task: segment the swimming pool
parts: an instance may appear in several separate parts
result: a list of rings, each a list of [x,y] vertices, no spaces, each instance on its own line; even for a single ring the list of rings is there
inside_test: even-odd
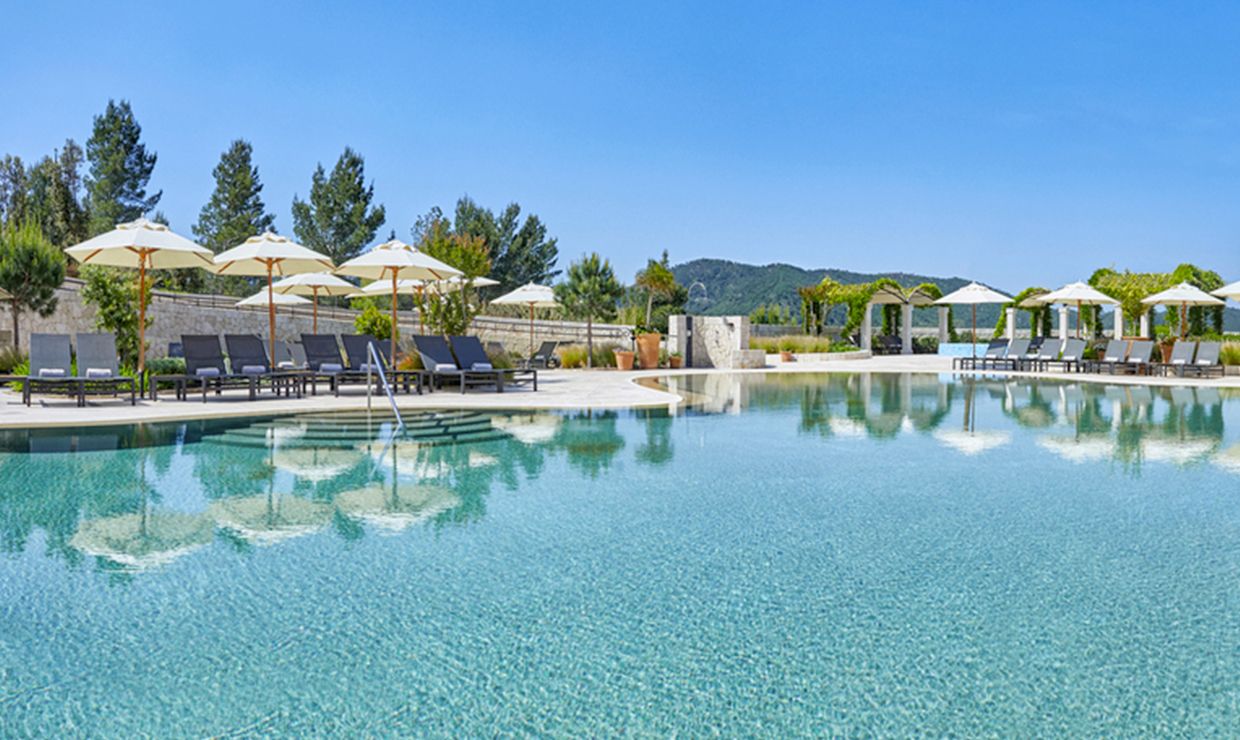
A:
[[[0,434],[0,735],[145,735],[631,734],[1228,734],[1240,720],[1240,401],[1210,388],[1169,389],[891,374],[683,376],[667,382],[694,402],[692,410],[574,413],[442,413],[410,417],[411,436],[393,441],[389,419],[330,415]]]

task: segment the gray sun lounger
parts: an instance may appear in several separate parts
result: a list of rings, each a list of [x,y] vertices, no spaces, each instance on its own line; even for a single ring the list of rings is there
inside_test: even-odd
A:
[[[87,395],[109,395],[115,397],[122,391],[128,391],[131,405],[136,405],[139,384],[135,378],[123,375],[119,371],[119,364],[114,333],[85,333],[76,335],[78,376],[79,380],[79,404],[84,406]]]
[[[1200,343],[1195,360],[1184,371],[1200,377],[1208,377],[1217,373],[1221,378],[1226,372],[1224,365],[1219,361],[1222,346],[1221,342],[1211,341]]]
[[[378,340],[373,335],[341,335],[347,357],[347,373],[365,376],[369,373],[377,374],[376,370],[381,369],[392,387],[402,386],[405,392],[410,392],[412,384],[418,394],[422,393],[424,378],[429,375],[419,370],[398,370],[391,368],[388,359],[391,355],[391,340]],[[375,345],[375,354],[378,358],[378,368],[371,368],[369,344]]]
[[[987,359],[982,365],[983,369],[1008,370],[1014,371],[1021,369],[1021,364],[1026,358],[1030,343],[1029,339],[1015,339],[1008,345],[1006,353],[1001,357],[993,359]]]
[[[1066,372],[1079,371],[1081,368],[1087,344],[1086,340],[1074,338],[1064,341],[1062,355],[1056,359],[1043,361],[1043,369],[1049,369],[1053,365],[1058,365],[1060,369]]]
[[[301,381],[304,374],[296,370],[272,369],[265,345],[257,335],[247,334],[239,335],[227,334],[224,338],[228,351],[230,367],[233,375],[256,376],[261,384],[264,380],[277,395],[291,396],[295,392],[300,398],[301,392]]]
[[[1146,340],[1138,340],[1133,342],[1126,361],[1116,368],[1126,373],[1141,374],[1149,371],[1155,345],[1154,341]]]
[[[416,350],[419,354],[424,368],[429,375],[433,387],[442,387],[444,380],[454,380],[459,383],[461,393],[465,393],[470,386],[493,386],[502,393],[504,376],[493,369],[482,369],[462,368],[454,355],[448,342],[443,337],[426,335],[415,335],[412,339]]]
[[[82,403],[77,380],[72,373],[72,361],[69,335],[62,334],[31,333],[30,339],[29,372],[23,380],[23,401],[27,406],[31,406],[31,394],[36,393],[64,393]]]
[[[1191,365],[1197,353],[1198,343],[1193,341],[1182,340],[1176,342],[1173,347],[1171,356],[1167,362],[1153,363],[1152,371],[1165,375],[1173,373],[1183,378],[1187,366]]]
[[[1101,373],[1104,369],[1110,374],[1114,374],[1116,368],[1125,362],[1128,351],[1128,341],[1121,340],[1110,340],[1105,347],[1102,359],[1086,362],[1085,369],[1090,372]]]
[[[1065,342],[1061,339],[1051,339],[1043,342],[1036,355],[1025,363],[1025,367],[1035,371],[1041,371],[1047,369],[1049,363],[1058,360],[1064,348]]]
[[[540,347],[530,358],[523,360],[522,365],[527,368],[535,368],[552,369],[560,366],[560,362],[555,353],[558,346],[558,342],[552,341],[546,341],[541,343]]]
[[[506,369],[494,368],[491,358],[487,354],[479,339],[474,336],[453,336],[449,339],[452,352],[461,367],[474,371],[481,370],[489,370],[498,374],[501,381],[500,390],[505,385],[518,385],[531,382],[533,390],[537,392],[537,370],[531,368],[517,369]]]
[[[970,356],[954,358],[953,363],[953,369],[976,369],[980,366],[985,367],[987,362],[998,360],[1005,356],[1009,345],[1008,340],[997,340],[990,342],[984,354],[978,357]]]
[[[206,403],[208,390],[214,390],[217,395],[228,388],[247,388],[251,401],[257,397],[258,376],[229,373],[218,335],[181,335],[187,371],[180,375],[155,375],[150,380],[151,399],[157,401],[157,389],[160,382],[173,383],[178,400],[187,399],[189,387],[195,386],[201,390],[202,400]]]

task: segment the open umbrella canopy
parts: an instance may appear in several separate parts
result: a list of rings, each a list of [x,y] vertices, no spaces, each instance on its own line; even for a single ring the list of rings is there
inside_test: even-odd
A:
[[[539,285],[534,283],[529,283],[491,301],[492,304],[507,305],[530,305],[534,307],[550,308],[560,306],[551,287]]]
[[[400,295],[416,295],[427,290],[433,290],[437,292],[444,292],[462,289],[467,282],[476,287],[486,287],[499,284],[499,281],[483,277],[474,278],[468,281],[458,277],[440,280],[399,279],[396,284],[396,293]],[[392,291],[392,285],[389,281],[376,280],[369,283],[360,290],[355,289],[347,295],[355,297],[366,297],[380,295],[390,295]]]
[[[147,269],[160,269],[201,268],[213,271],[212,251],[171,231],[167,226],[144,219],[118,225],[115,229],[64,250],[67,255],[83,264],[137,269],[139,273],[139,334],[138,375],[143,375],[145,365],[146,293],[145,278]]]
[[[939,305],[970,305],[972,309],[972,334],[973,356],[976,357],[977,326],[976,305],[1003,303],[1011,302],[1012,298],[978,283],[973,282],[933,302]]]
[[[277,293],[269,293],[266,291],[261,291],[257,293],[237,302],[235,305],[240,306],[266,306],[273,304],[277,306],[286,305],[308,305],[312,302],[308,299],[298,295]]]
[[[132,222],[121,224],[114,229],[65,250],[67,255],[84,264],[139,269],[171,269],[196,267],[211,270],[213,253],[208,249],[172,231],[166,226],[143,218]]]
[[[1240,281],[1239,281],[1212,292],[1212,295],[1222,298],[1229,298],[1233,300],[1240,301]]]
[[[402,279],[425,280],[440,280],[460,276],[462,272],[418,250],[409,244],[394,239],[379,245],[336,268],[336,273],[373,280],[385,280],[390,283],[392,336],[390,361],[395,365],[399,335],[397,317],[397,302],[398,282]]]
[[[209,504],[207,514],[221,527],[250,542],[261,546],[274,544],[290,539],[319,531],[330,523],[332,514],[331,507],[324,503],[312,501],[287,493],[267,493],[269,494],[238,498],[227,498],[214,501]]]
[[[1180,307],[1180,334],[1182,338],[1187,335],[1187,308],[1193,306],[1218,306],[1225,305],[1225,301],[1207,293],[1187,282],[1183,282],[1178,285],[1150,296],[1141,301],[1146,305],[1167,305]]]
[[[1142,300],[1142,304],[1151,305],[1217,306],[1225,303],[1222,299],[1215,297],[1188,283],[1184,282],[1174,287],[1152,295]]]
[[[265,232],[249,238],[245,242],[215,256],[214,260],[217,274],[252,276],[265,276],[269,274],[279,276],[329,271],[334,268],[328,257],[271,232]]]
[[[1037,296],[1036,300],[1043,304],[1057,304],[1118,305],[1118,301],[1084,282],[1075,282],[1064,286],[1057,290]]]
[[[1012,298],[978,283],[973,282],[935,301],[939,305],[974,305],[1004,303],[1010,302]]]
[[[529,351],[532,358],[534,351],[534,308],[554,308],[560,305],[556,298],[552,287],[539,285],[531,282],[495,299],[490,303],[501,305],[524,305],[529,307],[530,335],[530,346]]]
[[[270,232],[264,232],[214,257],[217,274],[252,276],[266,275],[269,313],[269,329],[270,367],[276,367],[275,348],[275,318],[274,277],[331,270],[333,266],[329,258],[283,237]]]
[[[301,273],[288,276],[273,284],[273,291],[279,293],[306,296],[337,296],[346,295],[357,290],[357,286],[344,280],[329,271]]]

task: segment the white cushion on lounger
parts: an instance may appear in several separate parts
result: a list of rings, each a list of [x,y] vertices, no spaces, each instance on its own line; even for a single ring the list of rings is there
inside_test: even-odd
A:
[[[337,373],[343,371],[343,366],[338,363],[321,363],[319,369],[320,372],[329,373]]]
[[[277,364],[279,369],[286,370],[297,369],[296,363],[292,361],[281,361]]]
[[[243,365],[240,371],[244,374],[263,374],[267,372],[267,367],[264,365]]]
[[[215,367],[202,367],[195,370],[195,375],[199,377],[216,377],[220,375],[220,369]]]
[[[111,368],[87,368],[85,374],[85,378],[111,378],[113,375]]]
[[[459,369],[455,364],[447,363],[436,363],[434,367],[434,372],[455,372]]]
[[[370,363],[363,363],[359,365],[358,370],[361,372],[378,372],[380,368],[378,365],[374,365]]]
[[[39,377],[44,378],[56,378],[65,377],[67,372],[62,368],[41,368],[39,372]]]
[[[470,369],[477,371],[490,371],[494,369],[491,363],[480,363],[473,363]]]

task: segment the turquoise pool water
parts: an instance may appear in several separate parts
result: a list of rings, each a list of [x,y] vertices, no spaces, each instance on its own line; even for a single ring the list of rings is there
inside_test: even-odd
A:
[[[696,407],[688,413],[446,414],[411,418],[412,437],[390,443],[388,420],[330,416],[0,434],[0,736],[374,736],[415,734],[664,735],[1231,735],[1240,723],[1240,400],[1206,389],[1163,390],[1018,381],[953,381],[922,375],[720,376],[675,381]]]

